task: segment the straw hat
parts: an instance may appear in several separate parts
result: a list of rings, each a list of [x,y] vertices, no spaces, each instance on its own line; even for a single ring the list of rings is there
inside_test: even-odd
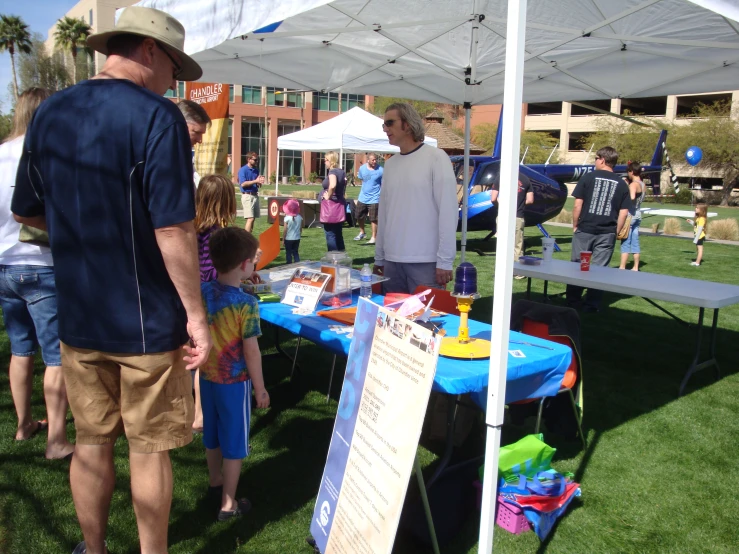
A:
[[[165,12],[156,9],[132,6],[125,9],[121,14],[113,30],[90,35],[87,40],[87,45],[93,49],[108,56],[107,44],[110,38],[123,34],[132,34],[151,38],[177,53],[181,61],[180,65],[182,70],[178,80],[187,81],[193,81],[199,79],[202,75],[202,70],[199,64],[184,52],[185,30],[180,22]]]

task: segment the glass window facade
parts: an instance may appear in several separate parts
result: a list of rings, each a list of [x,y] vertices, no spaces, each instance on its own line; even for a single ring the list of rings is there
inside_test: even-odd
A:
[[[242,103],[249,104],[262,104],[262,87],[254,86],[242,85]]]
[[[274,87],[266,87],[266,97],[268,106],[284,106],[284,101],[285,95],[282,94],[278,95],[274,94],[279,90],[280,91],[283,89],[278,89]]]
[[[241,122],[241,162],[239,168],[247,164],[247,154],[252,151],[257,153],[259,157],[259,168],[260,174],[264,174],[265,170],[266,156],[266,136],[264,122],[263,120],[251,120],[243,118]]]
[[[318,100],[314,104],[319,110],[335,112],[339,111],[339,93],[324,93],[320,92],[316,94]]]
[[[341,111],[345,112],[354,107],[359,107],[364,109],[365,105],[365,95],[349,94],[342,94],[341,99]]]
[[[181,98],[185,98],[185,82],[179,80],[178,85],[178,97]]]
[[[302,151],[281,150],[279,154],[280,159],[279,166],[280,164],[279,176],[293,176],[302,177]],[[289,134],[300,130],[300,124],[278,123],[278,136]]]
[[[286,97],[286,106],[294,108],[303,108],[303,93],[295,92],[289,92],[285,95]]]
[[[229,85],[229,102],[233,103],[234,101],[234,85]]]

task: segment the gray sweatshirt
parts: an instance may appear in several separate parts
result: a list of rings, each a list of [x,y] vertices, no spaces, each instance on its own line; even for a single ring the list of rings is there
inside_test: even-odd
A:
[[[385,261],[408,263],[424,263],[435,262],[438,269],[451,270],[456,254],[456,232],[459,213],[456,192],[456,182],[449,156],[442,150],[425,144],[409,154],[396,154],[385,162],[378,214],[378,227],[376,241],[375,265],[382,266]]]

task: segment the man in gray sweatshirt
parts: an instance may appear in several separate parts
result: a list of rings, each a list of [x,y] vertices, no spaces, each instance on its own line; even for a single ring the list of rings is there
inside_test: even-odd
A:
[[[458,207],[456,195],[456,181],[448,155],[442,150],[424,144],[424,126],[419,114],[407,103],[393,103],[385,111],[383,127],[390,143],[400,148],[400,152],[386,161],[380,198],[375,258],[375,272],[390,278],[384,285],[384,292],[413,293],[417,286],[444,288],[452,279],[452,270],[456,252],[456,232],[458,217]]]

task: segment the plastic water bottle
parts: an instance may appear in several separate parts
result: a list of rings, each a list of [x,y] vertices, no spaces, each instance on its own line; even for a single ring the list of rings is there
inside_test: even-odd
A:
[[[361,281],[360,296],[367,298],[371,297],[372,293],[372,287],[371,283],[372,279],[372,272],[369,264],[365,263],[361,271]]]

